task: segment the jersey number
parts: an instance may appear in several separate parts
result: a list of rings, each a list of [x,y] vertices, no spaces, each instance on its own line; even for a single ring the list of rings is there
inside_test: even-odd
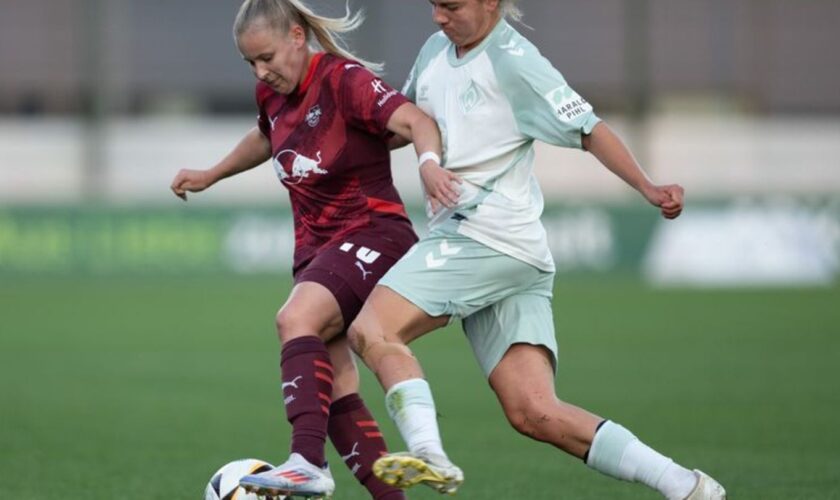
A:
[[[371,264],[377,260],[381,254],[378,252],[370,249],[366,247],[361,246],[357,250],[355,255],[358,260],[367,264]],[[351,243],[347,242],[340,247],[340,250],[346,253],[350,253],[354,249],[355,245]]]

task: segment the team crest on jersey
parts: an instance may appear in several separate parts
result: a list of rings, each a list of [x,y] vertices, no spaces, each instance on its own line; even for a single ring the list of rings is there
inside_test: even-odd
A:
[[[483,99],[482,93],[479,88],[473,80],[471,80],[469,85],[466,90],[463,91],[459,97],[459,101],[463,112],[468,113],[484,102]]]
[[[298,184],[304,179],[308,178],[311,174],[326,175],[328,171],[319,167],[322,160],[320,151],[317,152],[316,159],[309,158],[300,154],[293,150],[288,149],[279,152],[274,157],[272,162],[276,173],[281,181],[290,184]],[[291,174],[286,170],[285,165],[291,161]]]
[[[565,121],[570,121],[593,110],[592,106],[569,86],[565,84],[545,94],[546,100],[551,104],[557,114],[558,118]]]
[[[322,114],[322,111],[319,105],[316,105],[310,108],[305,116],[305,120],[308,125],[312,128],[318,125]]]

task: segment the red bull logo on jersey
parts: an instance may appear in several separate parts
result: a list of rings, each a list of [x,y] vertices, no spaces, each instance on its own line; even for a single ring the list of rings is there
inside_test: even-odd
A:
[[[296,184],[307,178],[312,174],[325,175],[328,171],[319,167],[322,159],[320,150],[316,154],[316,159],[306,157],[293,150],[283,150],[276,154],[273,159],[273,166],[280,180],[285,183]],[[290,169],[285,168],[288,164],[292,164]]]

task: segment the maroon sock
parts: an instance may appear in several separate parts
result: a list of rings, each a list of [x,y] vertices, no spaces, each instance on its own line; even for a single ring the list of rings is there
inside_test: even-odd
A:
[[[387,485],[378,480],[372,472],[373,462],[388,451],[377,423],[358,394],[351,394],[341,398],[333,403],[330,409],[330,416],[328,430],[330,439],[338,452],[357,479],[370,493],[375,500],[404,500],[405,496],[402,490]]]
[[[329,355],[323,341],[313,335],[294,339],[283,346],[281,357],[282,386],[287,418],[292,427],[291,451],[301,455],[312,464],[321,466],[325,463],[324,450],[329,416],[333,379],[333,370]]]

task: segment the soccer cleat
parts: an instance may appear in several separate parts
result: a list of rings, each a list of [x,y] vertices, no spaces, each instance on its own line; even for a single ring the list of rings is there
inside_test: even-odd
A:
[[[335,484],[328,467],[320,468],[310,463],[298,453],[292,453],[286,462],[275,468],[265,472],[244,476],[240,481],[240,486],[247,491],[263,496],[278,496],[326,499],[330,499],[335,489]]]
[[[685,500],[727,500],[726,492],[722,485],[708,475],[699,470],[694,469],[694,472],[698,479],[697,484]]]
[[[385,454],[374,462],[373,471],[377,478],[389,485],[403,489],[420,484],[428,486],[443,494],[453,495],[464,480],[462,471],[445,457],[436,455],[424,455],[408,452]]]

